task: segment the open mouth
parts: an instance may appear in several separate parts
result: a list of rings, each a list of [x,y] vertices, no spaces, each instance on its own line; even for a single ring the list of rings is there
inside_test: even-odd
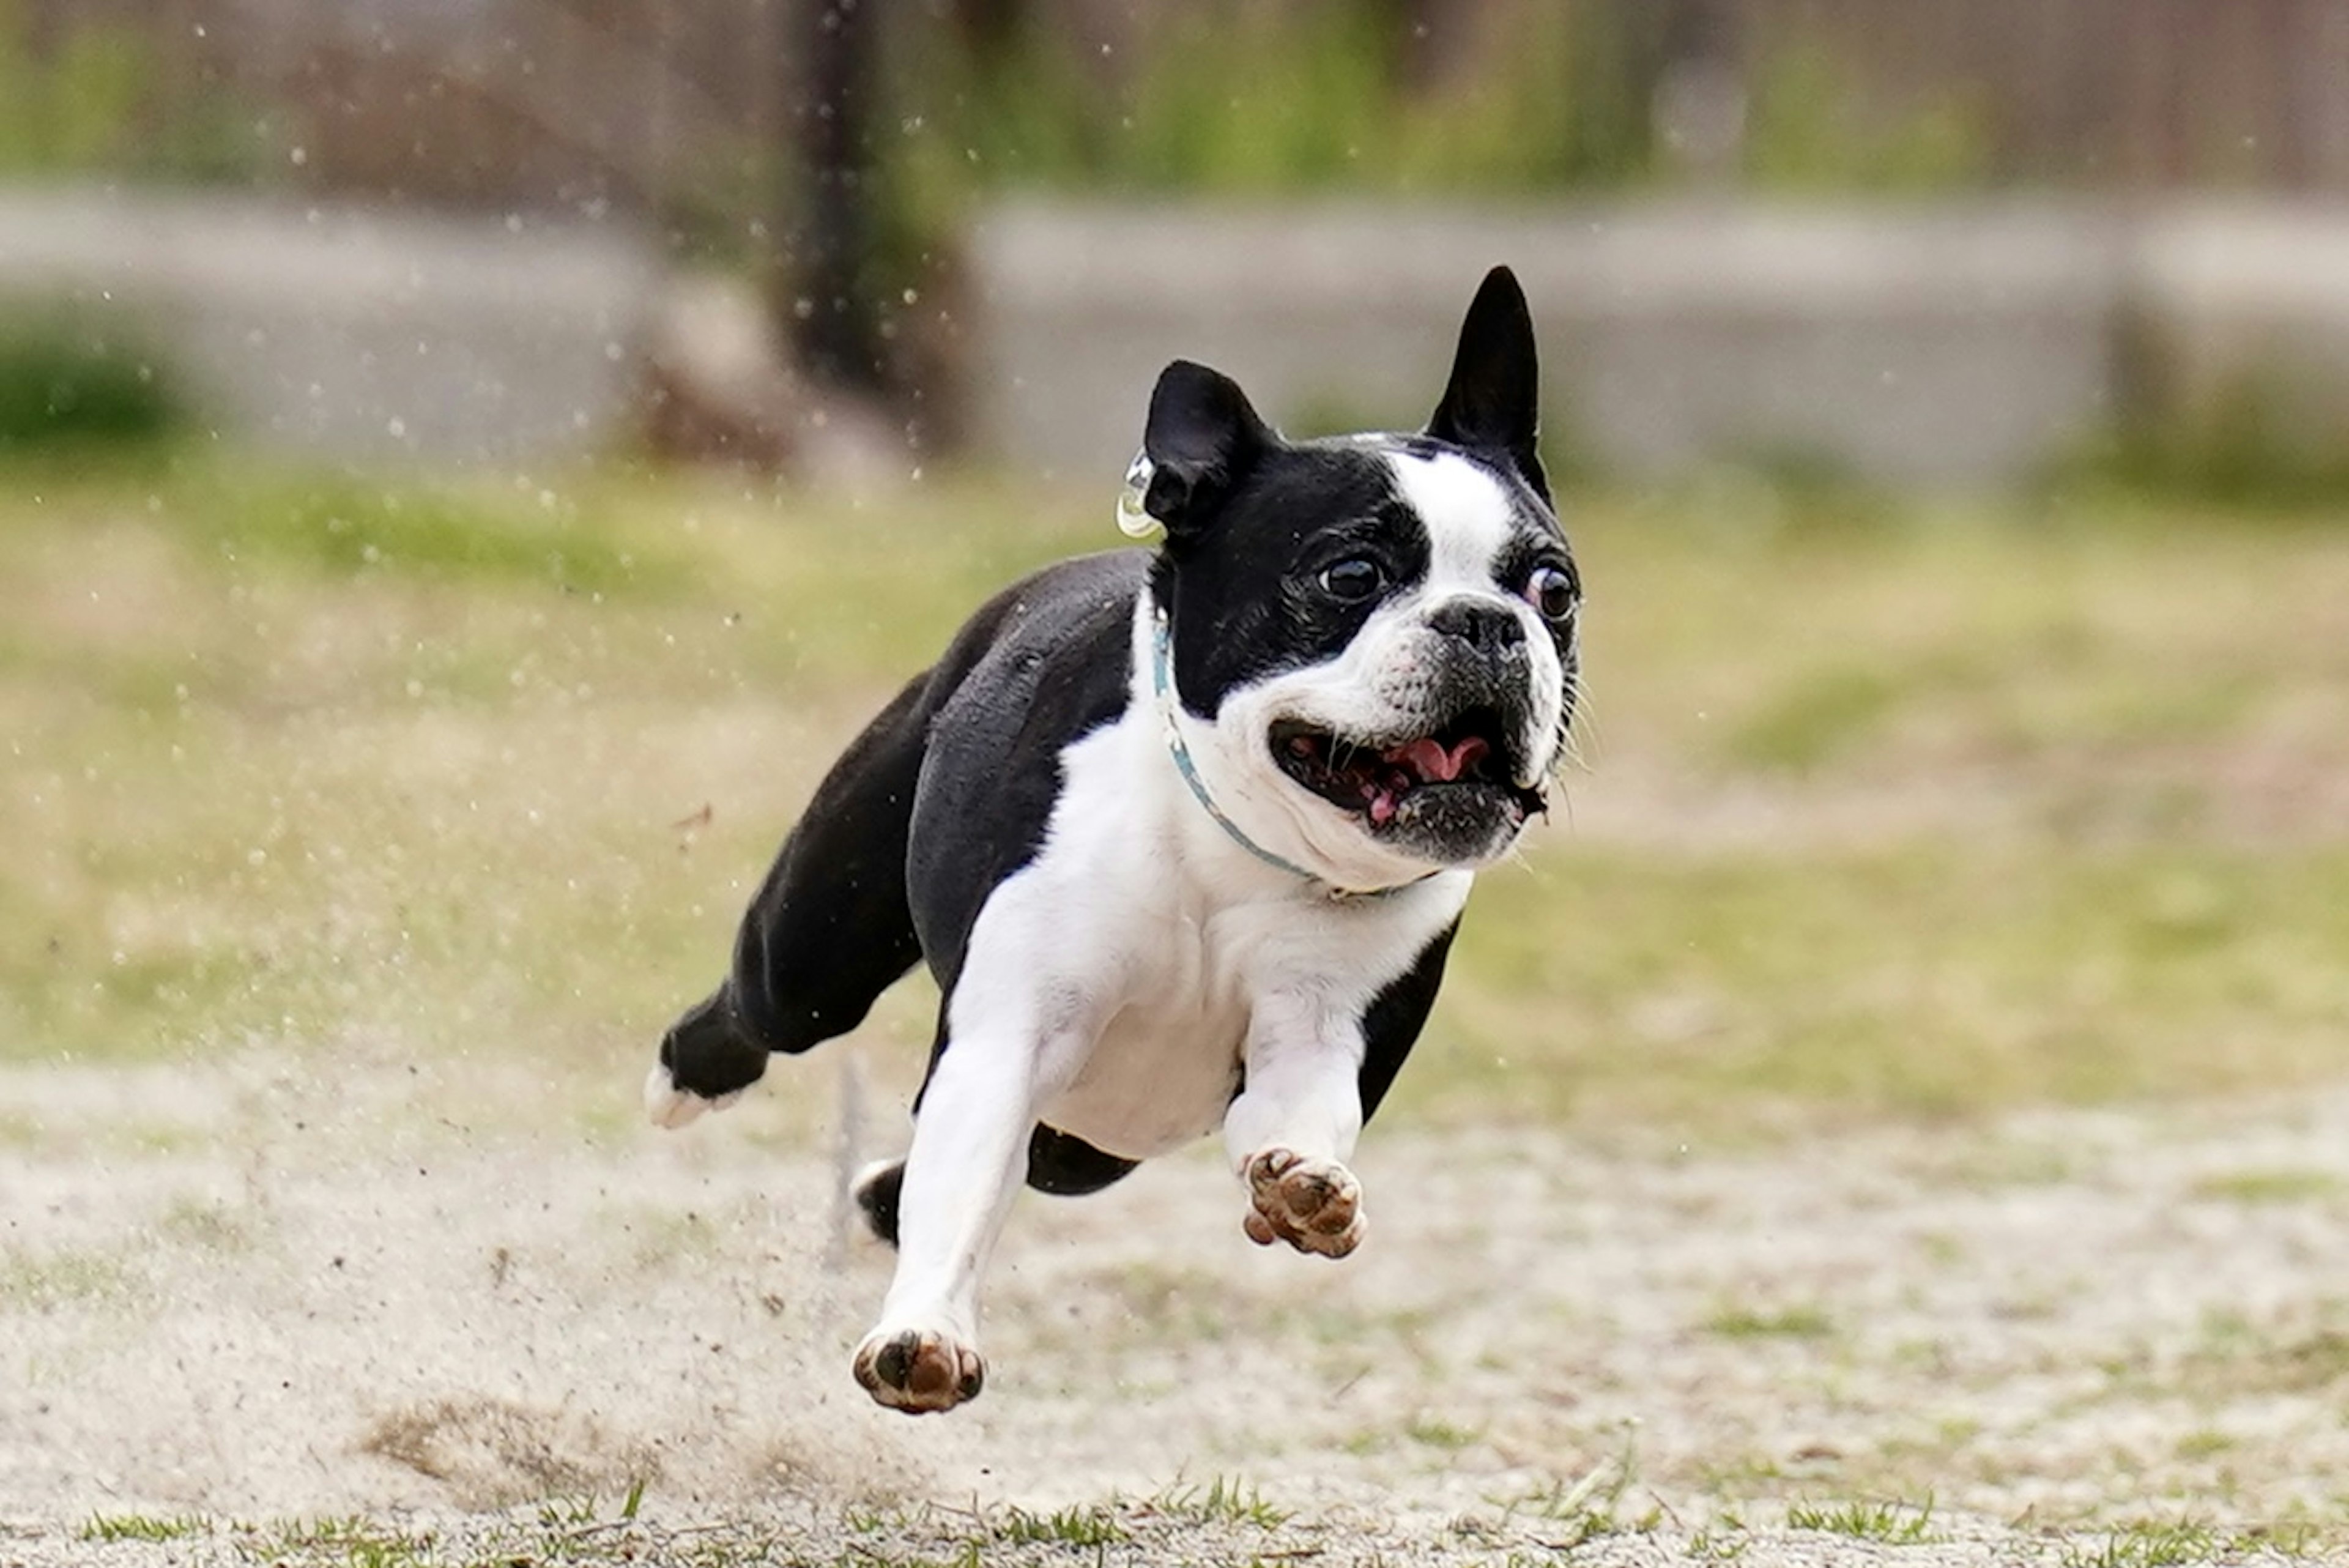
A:
[[[1372,829],[1384,828],[1412,807],[1447,798],[1462,805],[1488,805],[1519,821],[1546,806],[1541,792],[1517,785],[1514,743],[1498,711],[1474,707],[1429,733],[1399,741],[1353,741],[1299,721],[1282,720],[1272,726],[1268,741],[1277,763],[1294,782],[1341,808],[1364,815]]]

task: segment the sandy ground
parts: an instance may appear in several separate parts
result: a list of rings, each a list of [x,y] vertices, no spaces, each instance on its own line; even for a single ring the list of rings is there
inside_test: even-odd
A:
[[[0,1073],[0,1563],[284,1561],[238,1528],[361,1511],[459,1546],[550,1523],[548,1499],[656,1562],[710,1556],[713,1531],[748,1560],[836,1560],[860,1521],[868,1551],[941,1557],[979,1521],[1123,1497],[1127,1540],[1104,1561],[1482,1561],[1577,1544],[1575,1562],[2087,1563],[2138,1520],[2195,1520],[2240,1557],[2264,1550],[2246,1531],[2306,1520],[2342,1536],[2349,1450],[2340,1397],[2349,1365],[2349,1093],[2214,1110],[2039,1115],[1983,1128],[1845,1134],[1743,1153],[1375,1126],[1358,1160],[1372,1214],[1365,1250],[1340,1265],[1256,1250],[1240,1237],[1238,1197],[1206,1148],[1088,1200],[1023,1199],[991,1280],[987,1394],[955,1417],[912,1420],[873,1408],[848,1378],[847,1355],[885,1283],[887,1254],[839,1227],[834,1157],[781,1135],[761,1100],[672,1136],[623,1122],[618,1106],[536,1116],[533,1088],[357,1050],[333,1078],[271,1063]],[[1794,1510],[1862,1500],[1931,1508],[1915,1542],[1799,1526]],[[92,1520],[200,1514],[207,1530],[167,1545],[85,1541]],[[1197,1490],[1224,1481],[1295,1515],[1284,1524],[1196,1516]],[[766,1093],[839,1094],[821,1060],[771,1076]],[[997,1531],[985,1560],[1070,1561]],[[641,1480],[642,1518],[623,1527],[611,1511]]]

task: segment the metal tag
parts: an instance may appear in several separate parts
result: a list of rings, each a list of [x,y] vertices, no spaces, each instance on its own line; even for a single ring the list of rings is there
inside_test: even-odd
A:
[[[1127,472],[1116,508],[1116,521],[1120,531],[1131,539],[1146,540],[1163,531],[1163,524],[1145,510],[1145,497],[1155,468],[1145,452],[1138,452]]]

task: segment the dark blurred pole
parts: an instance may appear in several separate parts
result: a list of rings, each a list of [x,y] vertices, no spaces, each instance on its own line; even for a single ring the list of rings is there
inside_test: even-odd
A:
[[[877,395],[885,383],[874,287],[873,251],[877,226],[873,215],[872,134],[876,82],[877,0],[799,0],[789,18],[800,67],[787,57],[781,64],[787,90],[802,93],[790,116],[795,144],[787,159],[787,213],[782,275],[785,317],[801,362],[818,381],[842,391]]]

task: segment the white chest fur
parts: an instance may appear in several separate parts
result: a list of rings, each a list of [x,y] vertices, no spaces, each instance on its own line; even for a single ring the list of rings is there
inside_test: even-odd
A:
[[[1040,853],[996,889],[976,925],[949,1019],[956,1042],[1018,1033],[1031,1044],[1045,1122],[1113,1154],[1137,1159],[1165,1152],[1216,1129],[1241,1083],[1255,1033],[1299,1013],[1358,1018],[1382,988],[1405,972],[1431,940],[1458,916],[1473,877],[1450,872],[1383,898],[1333,901],[1299,878],[1263,864],[1224,835],[1184,786],[1165,752],[1161,718],[1140,692],[1123,715],[1062,753],[1063,785]]]

